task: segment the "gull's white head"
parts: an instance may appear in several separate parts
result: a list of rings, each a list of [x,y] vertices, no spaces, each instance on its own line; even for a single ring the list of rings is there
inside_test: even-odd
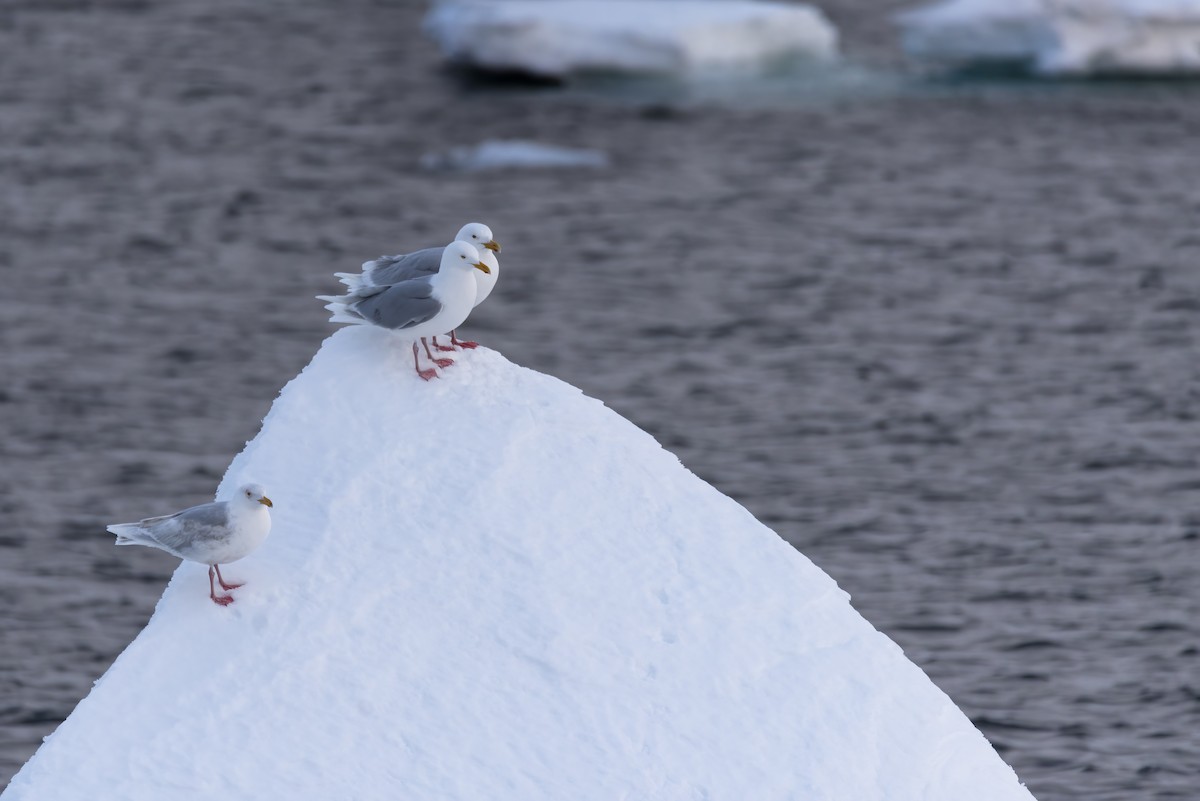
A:
[[[472,222],[462,227],[456,237],[456,241],[466,242],[480,249],[485,248],[499,254],[501,250],[499,243],[495,241],[491,229],[482,223]]]
[[[239,488],[235,499],[244,504],[261,504],[267,507],[273,507],[273,503],[265,494],[264,488],[260,484],[251,483],[243,485]]]
[[[473,268],[478,269],[485,273],[491,273],[490,268],[481,261],[478,250],[469,243],[456,240],[448,245],[444,250],[439,270],[441,272],[461,268]]]

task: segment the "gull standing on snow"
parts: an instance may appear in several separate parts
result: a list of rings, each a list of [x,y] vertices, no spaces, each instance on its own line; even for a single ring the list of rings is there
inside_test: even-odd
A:
[[[217,595],[213,584],[214,570],[221,587],[226,591],[238,588],[243,584],[225,584],[218,565],[237,561],[254,551],[263,543],[272,526],[268,507],[274,506],[259,484],[247,484],[239,488],[233,500],[209,503],[189,508],[171,515],[144,519],[139,522],[108,525],[107,530],[117,536],[116,545],[142,545],[157,548],[182,559],[209,565],[210,599],[222,606],[233,603],[232,595]]]
[[[474,307],[477,290],[473,272],[490,273],[490,267],[482,261],[478,251],[467,242],[453,241],[443,249],[438,272],[384,286],[365,287],[344,296],[316,296],[327,303],[325,308],[332,312],[331,323],[370,324],[393,330],[412,343],[414,367],[421,379],[428,380],[438,376],[436,369],[420,369],[417,340],[421,341],[430,360],[440,368],[454,364],[452,359],[434,358],[426,338],[444,333],[461,325]]]
[[[381,257],[363,264],[361,273],[334,273],[347,288],[349,294],[354,294],[365,288],[393,284],[434,274],[438,271],[445,247],[431,247],[405,254]],[[475,303],[476,307],[489,296],[498,280],[499,266],[496,256],[502,250],[489,227],[481,223],[469,223],[462,227],[456,236],[455,241],[465,242],[476,247],[480,255],[480,261],[489,267],[489,273],[474,272],[477,288]],[[458,340],[455,331],[451,329],[451,344],[470,349],[477,347],[478,343]],[[437,350],[448,351],[454,350],[439,345],[435,336],[432,341]]]

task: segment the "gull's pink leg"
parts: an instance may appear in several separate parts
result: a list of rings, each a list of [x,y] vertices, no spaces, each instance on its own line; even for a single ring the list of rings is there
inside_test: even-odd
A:
[[[228,595],[216,595],[213,582],[214,576],[214,566],[210,565],[208,573],[210,582],[210,597],[213,602],[221,606],[226,606],[234,601],[233,597]]]
[[[245,586],[241,583],[235,584],[227,584],[225,583],[221,574],[219,565],[214,565],[218,582],[224,590],[230,590]]]
[[[432,342],[435,349],[442,352],[454,352],[456,348],[448,346],[444,346],[439,343],[437,337],[432,337]],[[453,339],[453,333],[452,336]]]
[[[418,375],[423,379],[427,381],[437,377],[437,372],[433,369],[422,370],[419,366],[418,357],[418,347],[415,341],[412,346],[414,362],[414,367]]]
[[[445,368],[454,364],[453,360],[445,358],[437,358],[433,356],[426,338],[422,337],[421,341],[425,348],[428,358],[439,367]]]
[[[458,346],[465,349],[474,349],[478,347],[478,343],[473,341],[458,340],[456,336],[456,330],[451,330],[451,339],[452,345]]]

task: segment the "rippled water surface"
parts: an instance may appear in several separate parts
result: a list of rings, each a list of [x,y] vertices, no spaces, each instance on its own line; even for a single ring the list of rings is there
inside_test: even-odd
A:
[[[306,363],[329,330],[314,294],[335,288],[330,274],[374,255],[446,240],[468,218],[491,222],[506,247],[504,282],[470,323],[470,333],[516,361],[577,384],[654,434],[696,472],[739,500],[836,578],[868,619],[895,639],[976,722],[1042,801],[1195,798],[1200,765],[1200,382],[1200,227],[1200,90],[1189,84],[1027,86],[923,82],[899,69],[880,4],[844,0],[829,6],[869,88],[740,97],[463,89],[415,33],[420,3],[47,2],[24,1],[0,8],[0,267],[6,280],[0,336],[0,781],[18,768],[146,621],[175,561],[151,550],[115,551],[102,525],[204,501],[281,386]],[[504,136],[606,150],[610,170],[439,175],[419,170],[427,150]]]

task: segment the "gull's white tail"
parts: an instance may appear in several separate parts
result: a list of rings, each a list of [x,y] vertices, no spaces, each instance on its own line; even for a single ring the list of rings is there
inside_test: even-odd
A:
[[[117,537],[115,545],[144,545],[157,546],[157,544],[138,523],[108,525],[106,530]]]
[[[362,290],[371,288],[376,286],[372,279],[372,273],[379,264],[390,257],[381,256],[377,259],[371,260],[362,263],[360,273],[338,272],[334,273],[335,277],[347,287],[347,294],[353,295]]]
[[[366,320],[353,309],[349,304],[362,298],[352,294],[338,296],[328,295],[322,295],[316,296],[317,299],[326,302],[325,309],[331,312],[330,322],[335,323],[358,324],[367,324]]]
[[[370,285],[365,282],[363,273],[353,273],[339,272],[334,274],[347,288],[348,294],[352,294]],[[371,265],[371,262],[366,263]]]

